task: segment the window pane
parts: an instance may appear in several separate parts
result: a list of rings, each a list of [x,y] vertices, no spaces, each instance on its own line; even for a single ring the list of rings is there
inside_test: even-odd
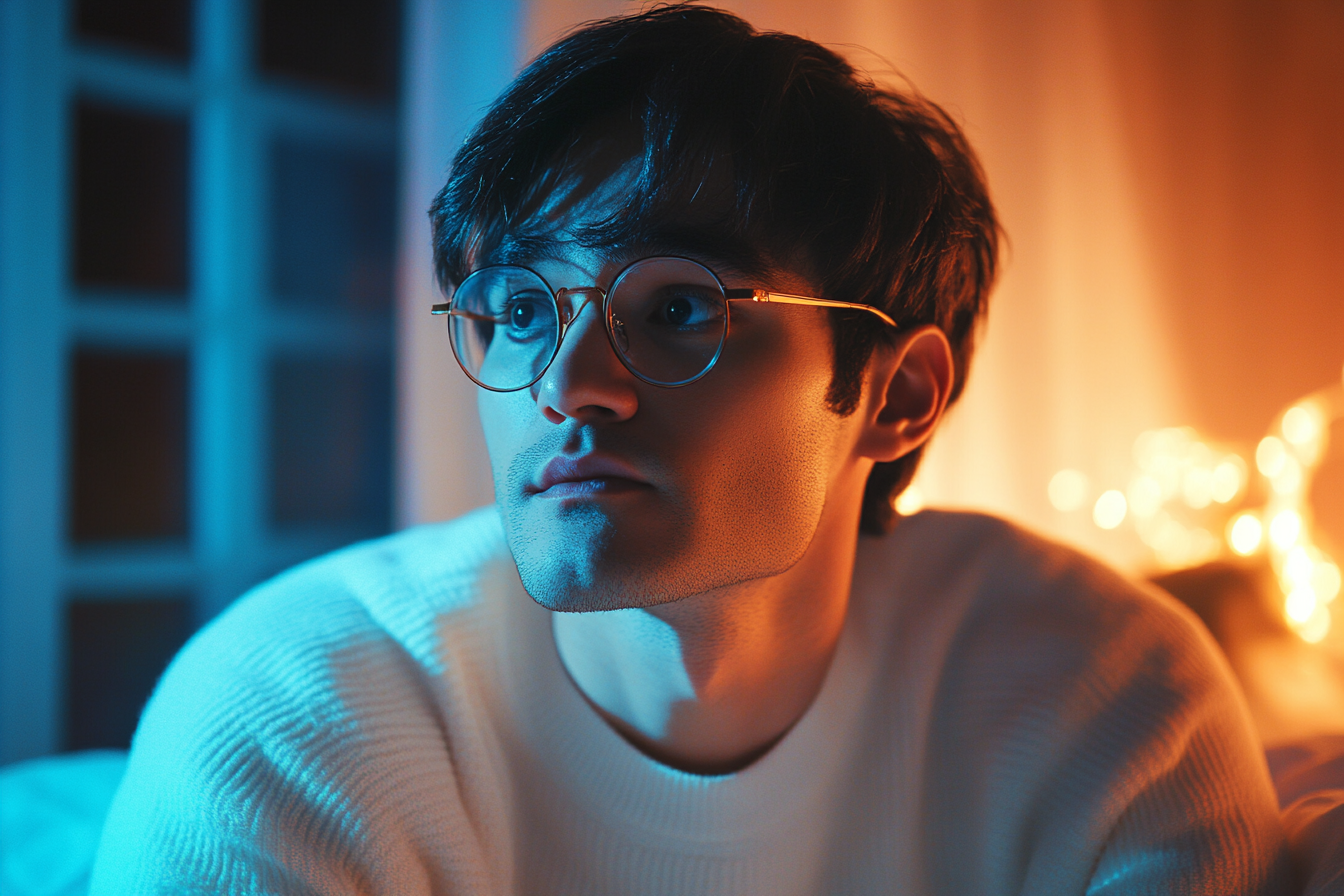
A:
[[[74,152],[73,275],[80,286],[142,289],[184,294],[187,283],[187,126],[185,117],[153,114],[82,101],[76,103]]]
[[[386,529],[390,521],[391,374],[388,362],[354,362],[341,360],[284,358],[273,361],[270,374],[270,425],[271,521],[277,525],[311,523],[357,523],[380,531]]]
[[[69,537],[77,543],[112,540],[183,537],[187,534],[187,361],[182,354],[133,354],[81,348],[74,354],[72,375]]]
[[[292,78],[371,99],[390,100],[395,94],[398,78],[399,4],[390,0],[259,0],[257,11],[258,64],[264,73]]]
[[[131,49],[147,51],[185,61],[190,54],[190,5],[188,0],[77,0],[74,12],[75,33],[80,37],[113,42]]]
[[[185,594],[90,600],[74,595],[66,607],[65,749],[127,748],[144,705],[164,668],[191,633],[190,599]]]
[[[360,151],[304,141],[280,139],[273,144],[271,159],[271,289],[277,300],[285,304],[333,305],[369,309],[390,307],[393,282],[395,207],[395,166],[390,154]]]

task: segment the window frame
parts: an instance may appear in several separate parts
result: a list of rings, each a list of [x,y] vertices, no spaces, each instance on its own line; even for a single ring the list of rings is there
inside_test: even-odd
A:
[[[395,296],[389,294],[385,314],[337,309],[319,314],[270,301],[267,292],[268,145],[274,134],[299,135],[388,152],[400,170],[400,98],[381,104],[263,78],[254,62],[250,2],[193,0],[192,52],[186,64],[82,40],[73,34],[73,2],[8,0],[0,5],[0,763],[46,754],[63,746],[64,609],[71,597],[117,600],[157,593],[191,593],[193,624],[202,625],[253,584],[307,557],[386,531],[386,526],[334,523],[278,530],[267,522],[267,370],[273,358],[289,352],[392,360]],[[71,545],[66,535],[69,359],[76,346],[185,350],[188,357],[188,539],[184,542]],[[188,116],[188,265],[185,302],[173,302],[133,291],[79,288],[72,278],[70,231],[73,105],[77,96]]]

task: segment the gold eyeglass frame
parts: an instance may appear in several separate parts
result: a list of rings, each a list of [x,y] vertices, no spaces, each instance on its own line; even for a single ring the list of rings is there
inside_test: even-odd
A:
[[[697,375],[684,381],[665,383],[654,380],[636,370],[616,344],[613,329],[614,318],[609,298],[627,272],[635,266],[653,260],[668,260],[689,262],[705,270],[715,281],[727,302],[744,301],[865,311],[874,315],[887,325],[894,328],[900,326],[888,314],[870,305],[782,293],[762,288],[726,288],[714,270],[702,263],[687,257],[656,255],[633,260],[616,274],[609,290],[596,286],[553,289],[548,281],[537,272],[523,265],[490,265],[472,272],[463,282],[487,270],[505,267],[524,270],[533,275],[550,291],[557,310],[559,329],[552,354],[533,379],[524,385],[508,388],[500,388],[485,384],[470,372],[458,352],[455,339],[450,338],[450,347],[459,366],[468,377],[481,388],[496,392],[511,392],[529,388],[540,380],[558,355],[569,327],[595,294],[599,299],[607,339],[618,359],[631,374],[645,383],[664,388],[676,388],[696,382],[714,368],[728,340],[731,328],[730,304],[726,305],[723,334],[713,357]],[[472,320],[502,323],[498,318],[457,308],[450,302],[432,304],[431,314],[457,316]],[[569,313],[560,300],[565,297],[583,295],[585,299]]]

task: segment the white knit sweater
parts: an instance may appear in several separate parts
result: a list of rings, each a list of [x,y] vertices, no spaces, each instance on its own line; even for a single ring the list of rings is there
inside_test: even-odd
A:
[[[1237,691],[1208,637],[1182,608],[1065,549],[987,516],[926,512],[906,521],[887,539],[861,539],[850,612],[833,665],[814,705],[772,751],[740,773],[710,778],[681,773],[649,760],[608,727],[575,690],[556,655],[547,613],[523,592],[493,509],[451,523],[420,528],[306,564],[253,591],[199,634],[173,663],[146,710],[100,846],[92,893],[695,894],[1215,894],[1286,893],[1283,839],[1268,774]]]

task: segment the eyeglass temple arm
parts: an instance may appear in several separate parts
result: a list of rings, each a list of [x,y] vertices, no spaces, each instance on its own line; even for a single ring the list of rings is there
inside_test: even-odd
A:
[[[462,309],[456,309],[452,308],[451,303],[437,303],[431,306],[431,314],[436,315],[449,314],[449,315],[465,317],[471,320],[486,322],[501,323],[500,318],[493,316],[466,311]]]
[[[892,327],[898,326],[894,319],[881,310],[869,305],[814,298],[773,292],[763,289],[740,288],[742,289],[724,289],[725,297],[729,300],[747,300],[759,302],[800,305],[858,310],[870,312]]]

